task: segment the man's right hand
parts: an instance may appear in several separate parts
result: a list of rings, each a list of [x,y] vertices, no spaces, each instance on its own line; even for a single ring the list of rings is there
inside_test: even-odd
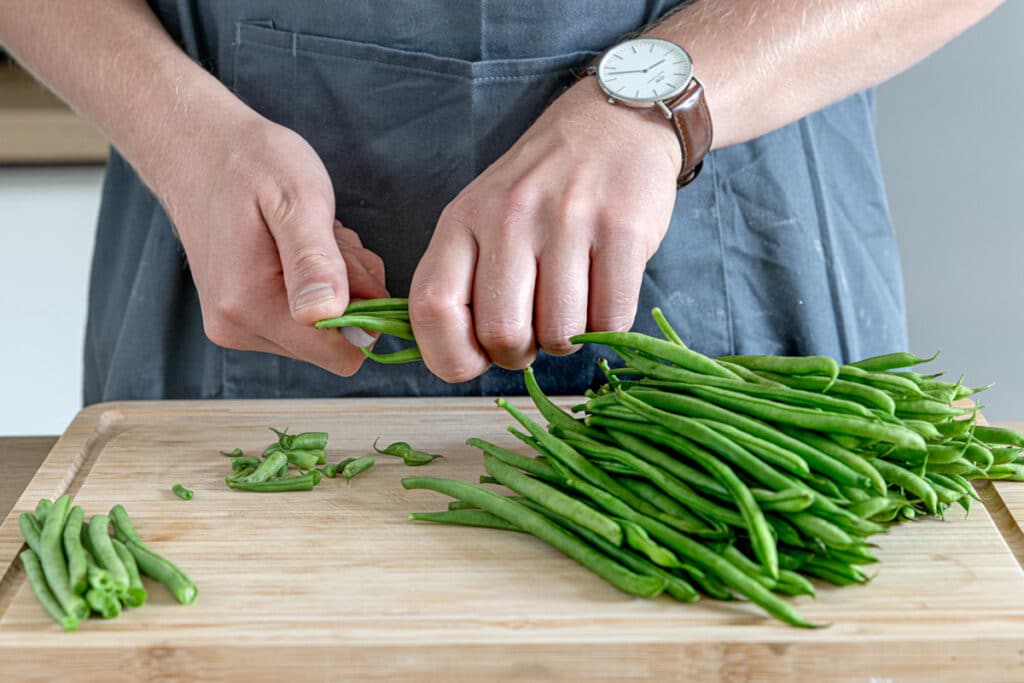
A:
[[[251,114],[202,131],[197,144],[183,145],[182,154],[198,158],[180,159],[153,175],[155,188],[179,233],[199,295],[206,334],[213,343],[229,348],[269,352],[308,361],[339,375],[353,375],[364,359],[363,353],[339,334],[311,327],[317,320],[342,315],[350,299],[385,297],[384,266],[379,256],[363,247],[356,233],[335,220],[333,187],[323,163],[309,144],[295,132]]]

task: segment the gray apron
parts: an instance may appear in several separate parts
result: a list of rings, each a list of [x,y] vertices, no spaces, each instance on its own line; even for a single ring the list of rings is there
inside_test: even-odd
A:
[[[559,91],[572,81],[572,71],[625,34],[659,17],[679,0],[492,0],[476,2],[365,0],[282,2],[267,0],[150,0],[173,39],[257,112],[302,134],[320,154],[335,185],[337,216],[385,260],[391,294],[403,297],[444,205],[514,142]],[[901,274],[875,147],[872,91],[851,97],[764,137],[711,153],[698,180],[680,192],[666,238],[646,269],[635,329],[655,333],[648,310],[659,304],[691,347],[712,355],[735,353],[820,354],[846,359],[906,348]],[[432,376],[422,364],[380,367],[368,362],[353,378],[340,378],[307,364],[267,354],[220,349],[205,339],[196,290],[165,212],[116,151],[107,170],[91,278],[85,354],[85,404],[118,399],[512,394],[524,391],[519,373],[493,369],[474,381],[452,386]],[[570,358],[540,357],[535,365],[546,391],[580,394],[598,379],[595,358],[601,349],[586,348]],[[385,352],[398,347],[385,338],[377,348]]]

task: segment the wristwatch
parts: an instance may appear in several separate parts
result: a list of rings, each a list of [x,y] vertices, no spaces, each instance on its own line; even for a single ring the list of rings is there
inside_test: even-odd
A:
[[[702,84],[694,75],[693,63],[688,53],[681,47],[669,41],[652,38],[639,38],[621,42],[602,53],[587,68],[584,75],[594,75],[610,103],[640,108],[658,107],[671,123],[678,137],[682,151],[682,166],[677,185],[681,188],[693,181],[700,172],[704,157],[711,148],[713,129]]]

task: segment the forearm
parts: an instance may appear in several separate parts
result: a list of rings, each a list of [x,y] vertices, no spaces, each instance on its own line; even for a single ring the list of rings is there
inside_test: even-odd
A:
[[[798,119],[844,97],[884,81],[917,62],[992,11],[1002,0],[697,0],[648,30],[646,35],[668,39],[686,48],[694,60],[696,73],[704,85],[715,128],[714,147],[722,147],[755,138]]]
[[[176,173],[176,167],[187,163],[189,145],[202,139],[203,131],[233,116],[238,117],[246,108],[212,76],[189,59],[171,39],[143,0],[102,1],[98,0],[6,0],[0,4],[0,42],[37,77],[99,127],[151,187]]]

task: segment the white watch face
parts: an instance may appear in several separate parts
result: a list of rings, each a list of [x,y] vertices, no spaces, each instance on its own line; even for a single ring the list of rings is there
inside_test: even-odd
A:
[[[683,91],[692,77],[693,67],[691,59],[685,50],[671,42],[653,38],[643,38],[624,42],[611,48],[600,60],[596,74],[600,85],[609,96],[629,104],[645,105],[672,98]]]

